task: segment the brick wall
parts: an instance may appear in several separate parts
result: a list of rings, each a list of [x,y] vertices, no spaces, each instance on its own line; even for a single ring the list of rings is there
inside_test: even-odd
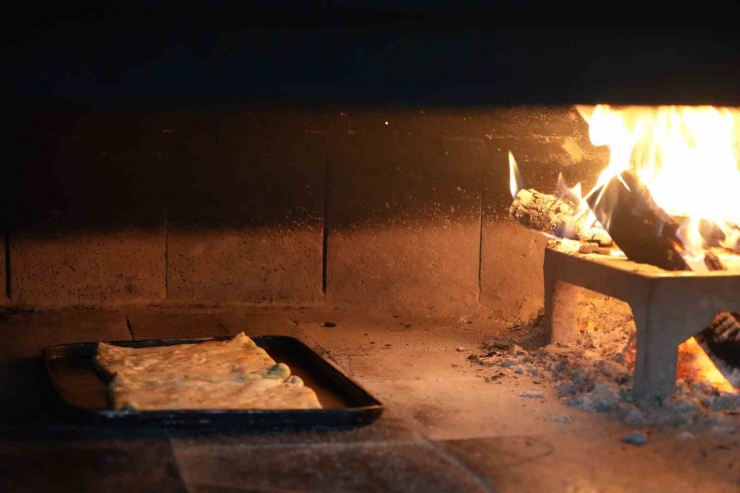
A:
[[[508,149],[514,152],[528,186],[552,192],[560,171],[571,181],[595,179],[604,156],[588,143],[586,124],[569,108],[520,107],[502,109],[252,108],[236,111],[105,112],[32,114],[20,120],[13,170],[8,172],[7,216],[10,241],[10,305],[40,307],[150,303],[229,303],[348,306],[354,308],[453,314],[484,308],[508,318],[529,315],[542,304],[542,236],[508,223]]]

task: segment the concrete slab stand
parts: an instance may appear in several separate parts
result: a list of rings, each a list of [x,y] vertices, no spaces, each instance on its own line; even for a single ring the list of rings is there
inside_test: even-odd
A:
[[[546,341],[551,342],[568,342],[577,337],[575,318],[575,285],[627,302],[632,309],[637,329],[637,347],[633,393],[635,401],[647,403],[669,397],[675,391],[678,345],[707,327],[715,315],[721,311],[740,311],[740,274],[727,272],[673,272],[621,258],[594,254],[563,253],[552,243],[546,247],[544,265]]]

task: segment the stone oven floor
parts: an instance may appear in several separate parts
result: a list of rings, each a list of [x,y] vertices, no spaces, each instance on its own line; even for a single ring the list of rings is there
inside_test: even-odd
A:
[[[2,341],[0,371],[0,491],[53,491],[260,492],[460,492],[531,492],[740,491],[740,417],[732,416],[732,426],[719,429],[688,429],[695,438],[686,440],[685,428],[650,428],[646,446],[622,444],[621,438],[634,432],[611,415],[586,413],[560,402],[548,385],[533,385],[529,379],[485,382],[481,369],[466,359],[487,338],[505,329],[505,323],[491,319],[441,320],[354,314],[338,310],[282,309],[138,308],[118,311],[81,310],[37,313],[20,312],[0,314]],[[230,335],[242,330],[249,334],[284,334],[298,337],[341,367],[385,404],[387,412],[373,425],[353,429],[252,432],[248,430],[192,431],[157,429],[113,429],[76,425],[61,421],[39,357],[42,347],[79,341],[136,339]],[[524,393],[543,393],[543,398],[520,397]]]

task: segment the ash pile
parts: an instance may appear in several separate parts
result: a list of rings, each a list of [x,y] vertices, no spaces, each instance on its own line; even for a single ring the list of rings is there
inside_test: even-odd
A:
[[[634,427],[706,425],[714,427],[729,423],[730,415],[740,414],[740,370],[732,369],[720,360],[713,361],[738,392],[719,390],[709,382],[703,381],[694,370],[693,354],[686,352],[679,353],[679,377],[675,394],[666,401],[639,406],[632,400],[632,393],[635,347],[635,325],[629,305],[618,300],[584,290],[578,297],[576,317],[580,334],[577,342],[571,345],[560,343],[544,346],[544,312],[529,320],[515,323],[501,335],[482,344],[480,351],[470,355],[467,360],[486,369],[479,374],[493,385],[513,379],[523,379],[535,385],[553,386],[560,400],[575,408],[590,412],[615,414],[621,422]]]

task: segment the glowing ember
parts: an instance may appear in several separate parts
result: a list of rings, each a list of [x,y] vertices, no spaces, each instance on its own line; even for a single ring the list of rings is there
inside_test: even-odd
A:
[[[678,376],[689,383],[694,382],[704,382],[709,384],[716,390],[721,392],[734,393],[738,392],[719,370],[693,336],[679,347],[679,353]]]

